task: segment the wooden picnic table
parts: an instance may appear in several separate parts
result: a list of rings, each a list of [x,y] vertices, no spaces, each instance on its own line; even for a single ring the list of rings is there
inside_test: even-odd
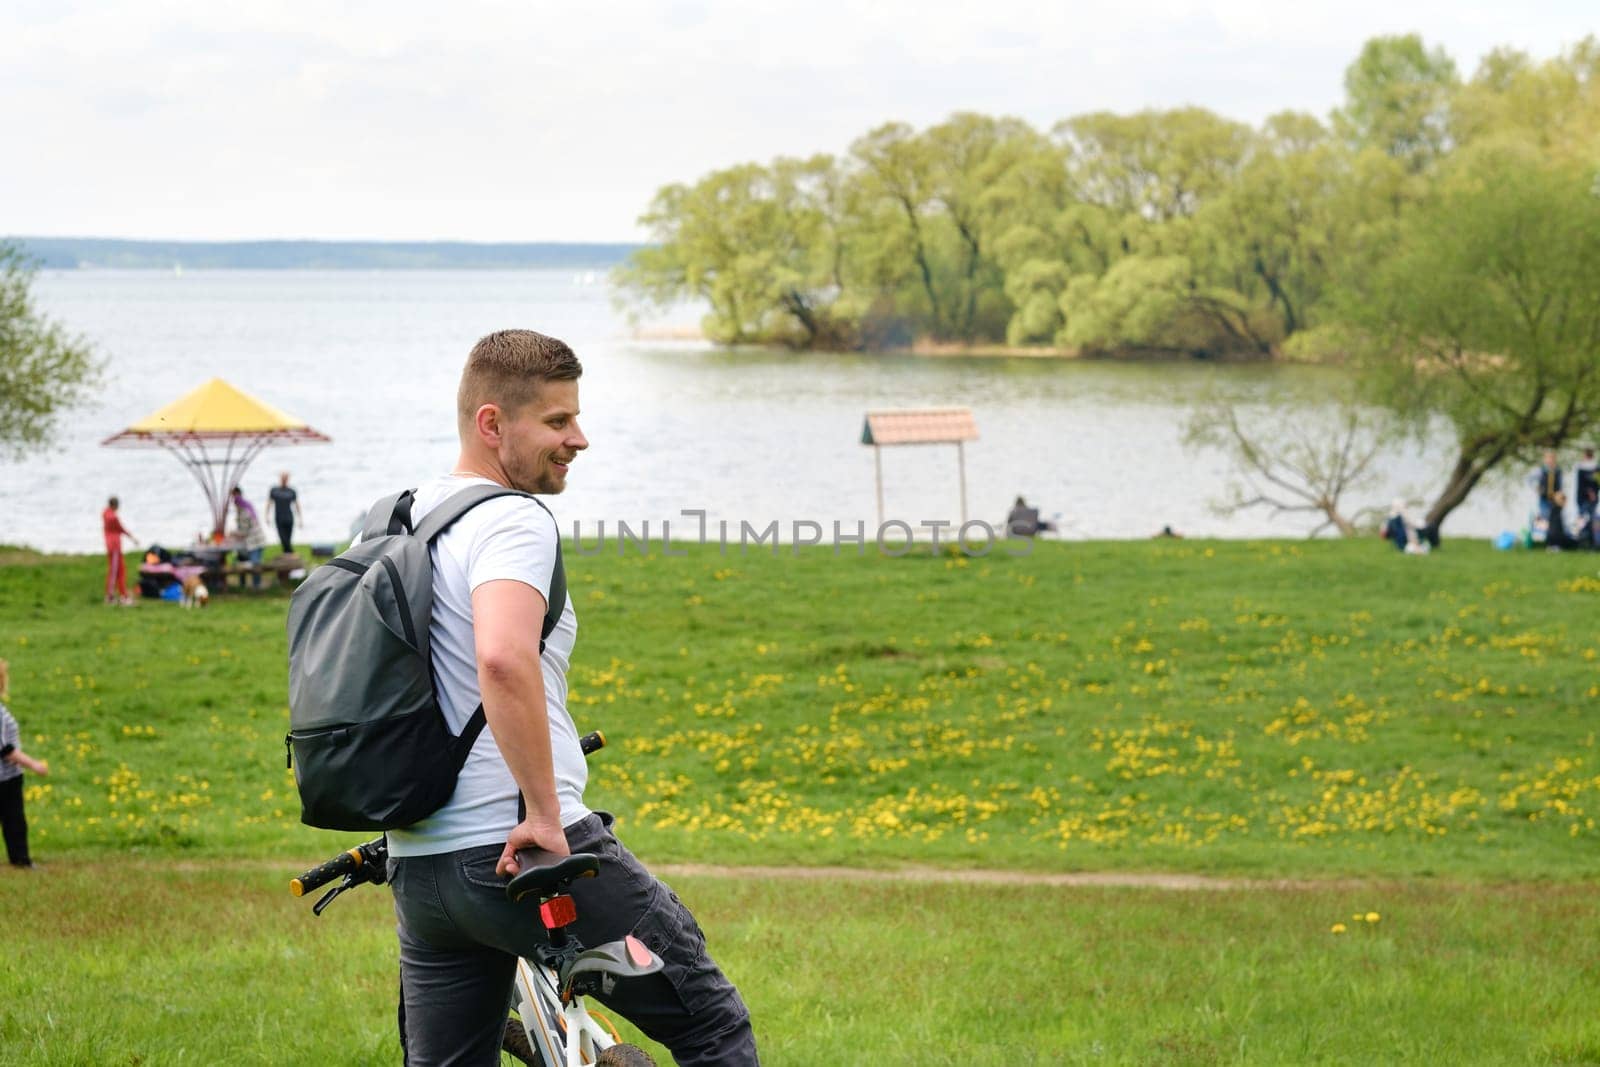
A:
[[[290,572],[306,568],[305,564],[298,555],[292,553],[279,555],[260,564],[228,562],[228,556],[238,552],[243,546],[241,542],[230,540],[219,542],[206,542],[190,546],[182,551],[182,555],[192,556],[203,569],[203,581],[212,592],[226,591],[229,579],[238,578],[238,589],[244,589],[248,580],[259,577],[275,584],[288,584]]]

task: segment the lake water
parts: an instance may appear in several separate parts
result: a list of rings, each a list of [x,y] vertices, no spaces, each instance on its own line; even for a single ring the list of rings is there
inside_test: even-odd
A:
[[[1222,518],[1209,510],[1231,475],[1218,454],[1185,450],[1180,433],[1189,403],[1210,387],[1265,405],[1325,395],[1335,372],[1311,368],[786,353],[719,349],[697,342],[645,341],[614,307],[603,278],[566,272],[159,272],[65,271],[40,273],[34,290],[42,311],[93,342],[108,359],[107,387],[98,402],[70,414],[59,446],[19,464],[0,462],[0,542],[57,550],[98,551],[98,515],[108,494],[122,497],[124,522],[145,542],[184,543],[207,525],[205,503],[190,474],[163,450],[102,449],[99,442],[216,375],[332,437],[332,445],[269,448],[244,478],[246,493],[259,503],[281,469],[291,471],[306,515],[297,540],[341,540],[363,507],[381,494],[451,468],[456,455],[454,392],[461,363],[476,337],[500,327],[529,327],[566,339],[584,362],[582,422],[592,445],[573,466],[567,493],[549,501],[567,533],[649,523],[654,536],[669,519],[679,540],[694,528],[683,509],[704,510],[710,520],[762,529],[777,519],[787,539],[795,521],[876,530],[873,450],[858,443],[867,409],[937,405],[971,406],[981,435],[964,452],[969,517],[998,523],[1018,493],[1061,519],[1064,537],[1140,538],[1167,524],[1192,537],[1302,536],[1318,521],[1255,511]],[[914,524],[960,518],[958,455],[953,445],[883,449],[886,518]],[[1350,502],[1383,505],[1398,494],[1424,495],[1439,483],[1447,453],[1410,447],[1385,455],[1380,482]],[[1521,523],[1522,491],[1502,484],[1482,489],[1446,523],[1446,536],[1487,535]],[[694,323],[695,310],[685,307],[647,325],[656,331]]]

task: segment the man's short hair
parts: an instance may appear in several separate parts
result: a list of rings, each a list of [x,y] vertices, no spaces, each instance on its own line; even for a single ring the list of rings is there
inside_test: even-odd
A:
[[[570,347],[560,340],[529,330],[504,330],[487,335],[479,340],[470,352],[463,371],[458,392],[458,426],[464,434],[473,423],[477,410],[486,403],[494,403],[509,413],[513,413],[536,397],[540,385],[548,381],[572,381],[582,376],[582,366]]]

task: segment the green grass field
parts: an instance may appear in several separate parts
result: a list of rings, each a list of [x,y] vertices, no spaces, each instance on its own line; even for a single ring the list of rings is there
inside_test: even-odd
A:
[[[1600,1063],[1600,958],[1596,954],[1600,556],[1502,552],[1460,542],[1429,558],[1402,557],[1379,542],[1180,542],[1042,544],[1028,558],[778,551],[567,554],[581,634],[573,675],[575,719],[613,741],[591,764],[590,803],[617,812],[622,835],[647,862],[1205,873],[1251,880],[1293,877],[1311,888],[1186,891],[687,877],[681,885],[751,1005],[770,1064],[798,1063]],[[0,655],[12,661],[11,702],[29,750],[53,766],[27,793],[38,871],[0,878],[17,966],[0,978],[0,1058],[32,1062],[393,1062],[393,933],[382,891],[351,894],[319,921],[282,890],[288,876],[348,841],[300,826],[281,741],[286,728],[283,595],[217,596],[207,610],[100,606],[100,562],[13,552],[0,564]]]

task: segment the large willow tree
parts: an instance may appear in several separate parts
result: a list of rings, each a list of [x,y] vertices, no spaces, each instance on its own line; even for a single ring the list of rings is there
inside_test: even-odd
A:
[[[39,312],[31,294],[35,268],[17,246],[0,241],[0,453],[17,459],[47,446],[55,436],[65,413],[88,398],[98,383],[102,366],[88,345]]]
[[[1415,418],[1441,414],[1453,427],[1457,455],[1450,473],[1429,510],[1427,522],[1439,525],[1490,471],[1507,462],[1530,463],[1541,452],[1600,432],[1600,201],[1592,168],[1553,163],[1538,153],[1495,148],[1462,165],[1402,230],[1395,254],[1353,288],[1346,319],[1357,331],[1372,396]]]

